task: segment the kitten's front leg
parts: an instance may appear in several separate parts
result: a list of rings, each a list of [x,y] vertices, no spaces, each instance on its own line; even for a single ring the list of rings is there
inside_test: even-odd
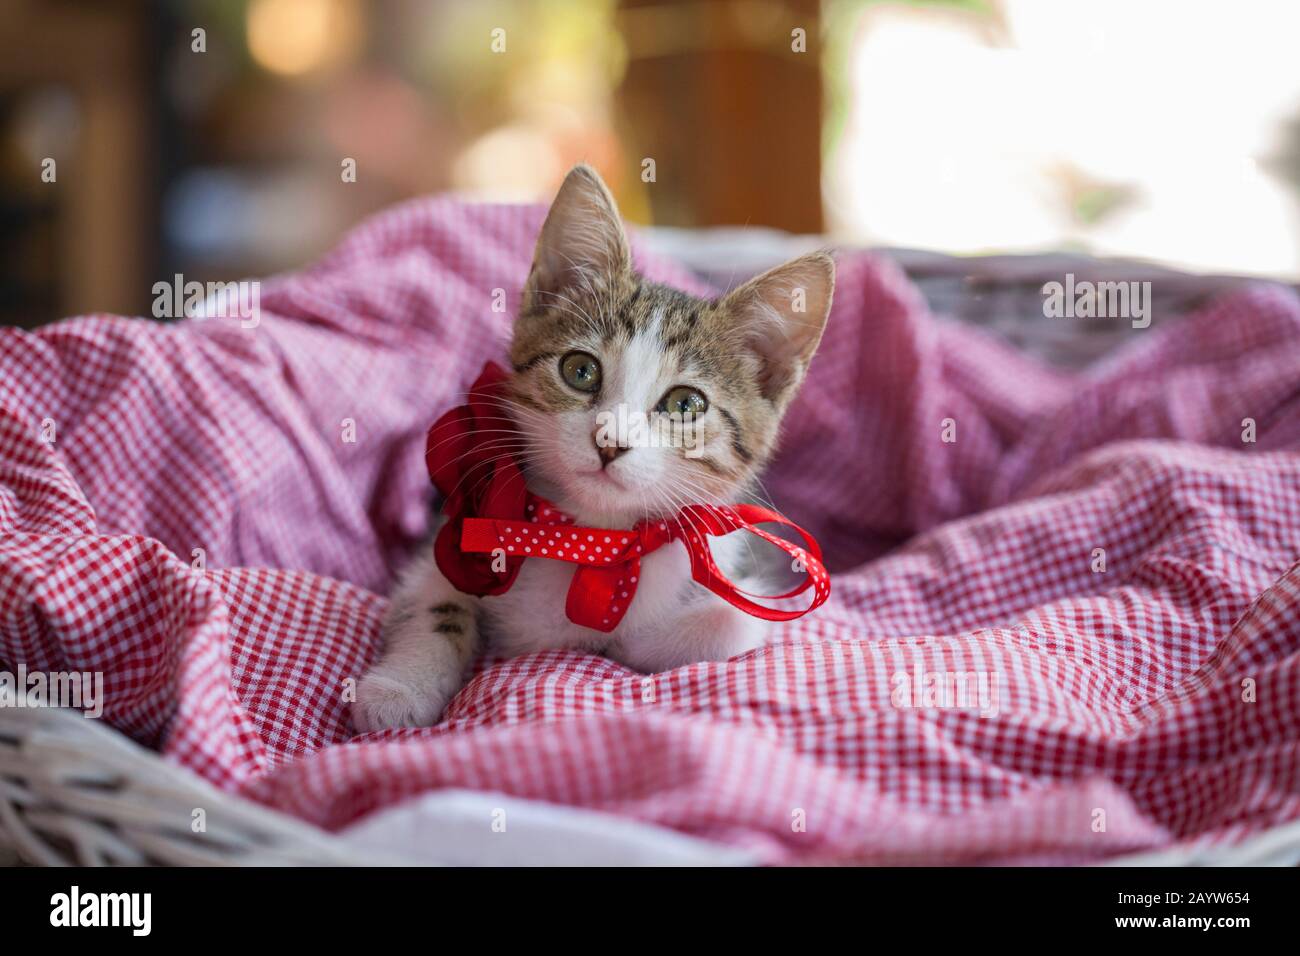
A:
[[[394,592],[382,627],[383,655],[359,684],[351,722],[358,731],[367,732],[406,726],[430,726],[435,724],[462,684],[465,667],[477,647],[478,632],[472,599],[456,590],[439,571],[431,548],[407,569]]]
[[[772,631],[769,623],[749,615],[710,595],[672,614],[665,614],[661,627],[654,631],[617,640],[607,651],[609,657],[639,671],[650,673],[664,671],[702,661],[720,661],[735,657],[764,645]]]

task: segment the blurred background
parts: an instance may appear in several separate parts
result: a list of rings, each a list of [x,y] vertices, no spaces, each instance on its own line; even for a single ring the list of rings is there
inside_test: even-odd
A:
[[[602,172],[633,222],[692,228],[742,224],[829,235],[837,241],[961,254],[1058,251],[1141,258],[1185,269],[1294,278],[1300,271],[1300,4],[1282,0],[1170,3],[1157,0],[916,0],[513,0],[3,0],[0,17],[0,323],[28,326],[88,310],[148,314],[153,283],[178,273],[198,282],[264,275],[306,263],[363,217],[403,198],[446,189],[489,200],[545,201],[573,162],[586,159]]]

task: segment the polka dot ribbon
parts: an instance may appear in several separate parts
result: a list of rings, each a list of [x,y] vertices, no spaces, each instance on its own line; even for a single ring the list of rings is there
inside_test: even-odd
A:
[[[622,619],[635,596],[642,558],[671,541],[682,541],[689,555],[693,579],[740,610],[769,621],[790,621],[823,604],[830,594],[830,580],[816,542],[806,531],[770,509],[748,504],[729,506],[690,505],[679,511],[673,520],[644,522],[629,530],[581,527],[547,501],[528,493],[527,511],[530,520],[466,517],[462,525],[460,547],[467,554],[501,554],[513,563],[521,559],[540,558],[571,563],[577,567],[567,595],[566,614],[572,622],[604,632],[612,631]],[[729,534],[740,529],[754,534],[791,555],[794,568],[806,572],[806,577],[795,589],[780,595],[749,595],[727,578],[714,561],[705,537]],[[814,592],[809,606],[799,610],[776,609],[751,599],[780,600],[794,597],[811,588]],[[802,546],[765,531],[758,524],[780,524],[793,530],[804,540]]]

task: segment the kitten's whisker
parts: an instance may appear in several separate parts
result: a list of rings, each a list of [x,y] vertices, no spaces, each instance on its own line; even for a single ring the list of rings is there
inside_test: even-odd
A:
[[[506,420],[515,421],[517,415],[524,417],[545,418],[545,414],[537,410],[530,408],[525,405],[506,396],[494,396],[490,404],[497,405],[497,410],[503,413],[500,417]]]
[[[757,499],[759,504],[784,517],[784,513],[776,506],[761,479],[756,473],[752,478],[753,483],[757,486],[757,493],[752,496]]]
[[[489,439],[482,444],[469,449],[454,457],[450,463],[454,464],[468,456],[485,449],[490,451],[508,447],[518,441],[518,447],[523,447],[524,442],[512,438],[506,437]],[[447,443],[450,439],[435,444],[434,449]]]
[[[702,496],[699,503],[723,507],[728,504],[720,494],[708,490],[700,486],[689,477],[682,477],[677,479],[679,484],[684,484],[690,490]],[[754,552],[753,536],[746,533],[742,539],[748,553],[751,563],[757,566],[757,559]]]
[[[484,472],[475,480],[480,483],[491,476],[494,472],[496,463],[510,458],[518,461],[519,455],[517,451],[507,446],[500,449],[494,448],[487,449],[492,451],[499,450],[503,452],[485,460],[472,464],[458,480],[456,484],[446,496],[448,498],[456,494],[464,483],[472,477],[475,471]],[[468,455],[475,453],[479,449],[475,449],[458,456],[453,460],[452,464],[459,461]]]
[[[426,454],[441,447],[446,444],[466,438],[463,434],[455,434],[439,440],[432,445],[427,447]],[[475,434],[493,434],[514,435],[518,433],[516,429],[475,429]],[[493,439],[493,441],[501,440],[503,439]]]
[[[545,413],[522,404],[504,396],[498,396],[493,400],[503,409],[514,414],[503,416],[509,420],[514,421],[518,424],[517,418],[521,418],[544,422],[549,420],[550,416]]]
[[[513,429],[477,429],[475,434],[499,434],[505,436],[488,440],[493,444],[512,440],[516,440],[522,445],[529,445],[535,440]],[[448,443],[462,439],[463,435],[454,435],[440,440],[426,450],[426,454],[443,446]],[[567,444],[557,439],[543,437],[536,440],[546,443],[546,447],[565,448]],[[457,457],[454,461],[459,461],[462,456]],[[466,453],[473,453],[472,449]]]
[[[688,536],[686,525],[682,523],[684,518],[690,523],[692,531],[699,534],[701,530],[699,526],[695,525],[694,520],[684,511],[682,502],[678,500],[672,489],[656,486],[655,490],[661,495],[669,506],[669,516],[684,536]]]

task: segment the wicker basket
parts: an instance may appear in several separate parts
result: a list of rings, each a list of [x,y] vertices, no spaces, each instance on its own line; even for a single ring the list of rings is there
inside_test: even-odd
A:
[[[0,864],[17,860],[36,865],[315,865],[400,864],[412,861],[358,850],[354,843],[213,788],[194,774],[137,745],[105,725],[67,710],[0,707]],[[936,313],[991,327],[1030,352],[1062,365],[1079,365],[1107,351],[1131,333],[1124,324],[1077,326],[1026,320],[1041,317],[1042,284],[1072,270],[1078,277],[1152,280],[1157,316],[1176,314],[1242,279],[1191,276],[1143,265],[1060,256],[965,259],[904,251],[890,253],[917,283]],[[726,229],[712,234],[657,232],[650,237],[652,246],[687,263],[703,276],[723,286],[818,241],[748,232],[738,254],[739,236]],[[1297,865],[1300,861],[1300,824],[1297,820],[1231,847],[1199,847],[1144,853],[1111,862],[1122,865]],[[205,811],[206,832],[196,834],[190,827],[196,807]]]
[[[41,865],[317,865],[394,864],[402,860],[358,854],[356,848],[331,835],[212,787],[192,772],[168,762],[101,723],[70,710],[33,706],[0,708],[0,844],[26,863]],[[191,829],[195,809],[204,810],[204,832],[196,833]]]

